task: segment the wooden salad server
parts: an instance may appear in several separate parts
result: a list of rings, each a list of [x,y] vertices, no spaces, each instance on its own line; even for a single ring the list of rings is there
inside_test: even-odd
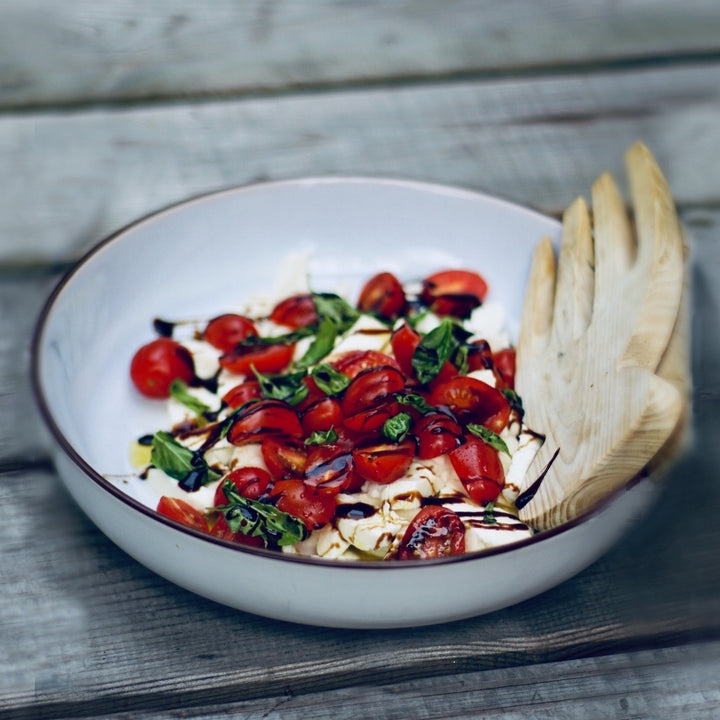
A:
[[[689,406],[689,376],[686,295],[688,253],[669,188],[655,159],[644,145],[638,142],[627,151],[626,160],[634,212],[635,230],[626,213],[622,198],[609,174],[602,175],[592,187],[593,222],[584,199],[578,198],[564,213],[562,238],[556,268],[555,251],[548,237],[536,247],[523,309],[517,352],[516,388],[523,401],[527,426],[546,437],[528,472],[518,500],[520,519],[539,530],[556,527],[590,510],[653,462],[655,468],[667,462],[681,445]]]

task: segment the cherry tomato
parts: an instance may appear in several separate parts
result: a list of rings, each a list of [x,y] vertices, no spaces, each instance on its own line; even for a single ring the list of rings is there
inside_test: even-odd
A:
[[[465,527],[460,517],[453,511],[440,505],[429,505],[422,508],[413,519],[404,534],[400,544],[397,556],[398,560],[425,559],[437,558],[465,552]]]
[[[430,399],[431,405],[447,407],[463,422],[481,424],[494,432],[499,433],[506,427],[509,419],[510,409],[508,401],[501,392],[489,385],[475,378],[464,376],[460,376],[449,380],[435,387],[431,394]]]
[[[400,368],[396,361],[390,356],[384,353],[373,350],[359,350],[355,351],[349,351],[342,355],[332,363],[333,368],[342,373],[351,379],[355,378],[359,373],[370,368],[383,367],[393,367],[400,371]]]
[[[315,306],[312,295],[308,294],[301,294],[288,297],[277,304],[273,309],[269,317],[274,323],[296,329],[316,323],[318,319]]]
[[[161,514],[185,525],[205,532],[209,531],[207,520],[201,512],[184,500],[167,496],[162,496],[159,501],[156,510]]]
[[[322,493],[300,480],[289,479],[279,481],[274,484],[270,494],[279,509],[303,521],[309,530],[317,529],[327,524],[334,516],[336,505],[334,496]]]
[[[381,443],[361,446],[352,451],[356,473],[364,479],[383,484],[388,484],[402,477],[407,471],[414,457],[416,448],[414,440],[408,438],[399,443]]]
[[[338,442],[325,444],[311,447],[308,453],[308,460],[305,472],[305,480],[307,484],[315,488],[320,492],[333,495],[345,491],[358,490],[363,480],[355,473],[354,462],[351,451],[352,446],[347,439],[341,438]]]
[[[516,351],[512,348],[507,348],[492,354],[493,364],[507,387],[514,388],[516,365]]]
[[[374,436],[379,434],[385,422],[396,415],[400,412],[400,405],[396,402],[386,402],[359,412],[345,418],[343,422],[344,427],[357,437],[368,436]]]
[[[331,428],[340,426],[344,420],[344,416],[340,402],[336,398],[325,397],[318,400],[308,407],[302,412],[301,421],[304,433],[308,436],[315,432],[322,432],[327,431]]]
[[[132,359],[130,367],[130,375],[133,383],[140,393],[149,398],[158,399],[169,397],[171,383],[177,379],[189,384],[195,377],[193,360],[191,354],[184,346],[170,338],[160,337],[139,348]]]
[[[282,401],[269,399],[265,399],[249,405],[245,409],[241,409],[235,417],[227,433],[227,441],[234,445],[241,445],[248,442],[255,442],[269,436],[283,435],[289,437],[298,438],[302,437],[302,428],[298,416],[292,408]]]
[[[387,272],[382,272],[373,277],[365,284],[360,293],[357,306],[361,312],[371,314],[385,320],[394,320],[402,314],[406,305],[406,298],[402,285],[394,274]]]
[[[485,504],[496,499],[503,487],[505,482],[504,470],[497,451],[491,446],[476,436],[468,435],[465,443],[448,454],[449,459],[470,497],[479,504]]]
[[[238,347],[220,357],[219,362],[221,366],[230,372],[237,374],[251,376],[253,367],[259,372],[265,374],[281,373],[290,363],[294,353],[294,344],[279,344],[265,345],[261,344],[249,346]]]
[[[357,374],[345,390],[342,399],[342,410],[345,416],[348,417],[367,410],[383,403],[391,398],[392,394],[403,389],[405,385],[405,379],[399,368],[388,366],[372,367]]]
[[[420,297],[421,301],[439,315],[450,315],[463,318],[468,316],[474,308],[481,304],[487,293],[487,282],[477,273],[465,270],[445,270],[433,274],[424,279]]]
[[[285,479],[291,477],[302,477],[307,463],[307,447],[299,441],[292,441],[285,437],[267,437],[262,441],[261,450],[265,463],[270,473],[275,480]]]
[[[473,371],[493,368],[493,355],[489,344],[484,338],[473,342],[468,345],[468,352],[467,357],[468,367],[468,371]]]
[[[222,399],[229,407],[234,409],[241,407],[251,400],[258,400],[262,398],[262,394],[259,381],[254,379],[247,380],[232,388],[224,395]]]
[[[235,314],[227,313],[210,320],[204,331],[203,336],[207,342],[223,352],[229,352],[238,344],[249,336],[257,336],[257,330],[254,324],[249,318]]]
[[[410,325],[404,323],[394,331],[391,337],[391,345],[394,357],[402,372],[408,377],[413,377],[415,374],[412,364],[412,358],[415,351],[420,342],[421,338],[420,334],[413,329]]]
[[[265,493],[272,479],[269,472],[263,468],[250,466],[245,466],[233,470],[226,475],[217,487],[214,496],[214,505],[221,506],[228,504],[228,500],[222,488],[225,481],[230,481],[242,496],[251,499],[257,500]]]
[[[438,411],[426,414],[417,421],[414,431],[418,441],[418,456],[422,459],[429,459],[451,451],[460,445],[464,440],[461,426],[447,414]]]
[[[265,544],[261,536],[250,536],[241,532],[233,533],[223,515],[219,514],[214,524],[210,530],[210,534],[215,537],[252,547],[264,547]]]

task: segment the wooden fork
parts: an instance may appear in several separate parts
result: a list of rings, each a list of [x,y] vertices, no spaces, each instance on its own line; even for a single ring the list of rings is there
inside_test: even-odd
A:
[[[555,527],[587,511],[631,479],[654,459],[658,464],[668,459],[660,451],[671,436],[677,438],[687,412],[687,332],[680,309],[686,286],[686,249],[669,188],[657,163],[644,145],[638,143],[628,150],[626,158],[635,218],[634,232],[618,190],[608,173],[600,177],[593,186],[594,229],[584,200],[580,197],[565,212],[557,269],[551,241],[546,237],[536,248],[523,310],[517,353],[517,388],[525,407],[527,424],[546,438],[528,472],[517,503],[522,520],[539,530]]]

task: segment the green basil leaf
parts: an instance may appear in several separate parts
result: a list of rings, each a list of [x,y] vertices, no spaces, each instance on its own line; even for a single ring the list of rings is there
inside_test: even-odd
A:
[[[401,404],[410,406],[419,412],[423,414],[434,411],[435,407],[431,405],[420,395],[416,393],[396,393],[394,396],[397,401]]]
[[[391,441],[399,443],[403,441],[409,432],[411,424],[411,416],[405,412],[401,412],[396,415],[386,420],[382,427],[382,434]]]
[[[499,435],[482,425],[472,423],[467,425],[467,428],[471,433],[490,445],[499,452],[503,452],[510,456],[509,450],[504,440]]]
[[[327,431],[314,431],[304,442],[305,445],[318,445],[335,442],[338,438],[337,432],[335,431],[334,427],[330,427]]]
[[[484,517],[483,519],[484,523],[491,525],[498,524],[494,512],[494,501],[489,501],[484,507]]]
[[[171,477],[179,481],[180,487],[191,492],[196,490],[203,486],[218,479],[222,476],[208,466],[201,452],[194,452],[180,443],[169,433],[165,431],[158,431],[153,437],[151,456],[151,463]]]
[[[338,328],[330,317],[325,317],[319,324],[316,335],[308,349],[296,364],[299,367],[306,368],[317,363],[329,353],[333,349],[338,333]]]
[[[344,391],[350,383],[350,378],[344,374],[338,371],[329,364],[320,364],[313,369],[311,374],[317,385],[322,391],[328,395],[337,395]]]
[[[418,379],[423,383],[429,382],[439,373],[444,364],[454,353],[458,346],[453,330],[453,323],[445,318],[441,323],[422,337],[413,355],[411,363],[416,372]]]
[[[280,400],[294,406],[303,401],[307,396],[309,392],[309,387],[302,381],[306,374],[306,370],[301,370],[296,372],[276,375],[265,375],[257,371],[253,366],[253,372],[259,382],[262,395],[266,398]]]
[[[506,388],[500,391],[508,402],[512,411],[513,409],[518,415],[518,419],[521,423],[524,416],[524,409],[521,397],[517,393],[516,391],[510,388]]]
[[[336,328],[338,333],[342,333],[351,327],[357,320],[360,316],[359,311],[354,308],[345,300],[336,294],[328,293],[313,293],[313,299],[317,314],[321,324],[323,320],[328,319]]]
[[[269,504],[247,498],[241,495],[231,481],[225,480],[221,486],[229,504],[213,508],[222,513],[232,532],[241,532],[249,536],[262,538],[266,547],[291,545],[305,539],[309,534],[306,526],[301,520]]]
[[[174,379],[170,386],[170,393],[171,397],[180,402],[197,415],[202,416],[210,412],[210,408],[197,398],[188,392],[188,387],[186,383],[179,379]]]

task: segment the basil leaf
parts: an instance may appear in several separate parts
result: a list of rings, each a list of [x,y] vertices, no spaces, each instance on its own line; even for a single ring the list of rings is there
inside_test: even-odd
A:
[[[329,353],[333,349],[338,333],[338,328],[330,317],[326,317],[320,322],[316,335],[308,349],[295,365],[306,368],[317,363]]]
[[[174,379],[170,386],[170,393],[171,397],[180,402],[197,415],[202,416],[210,412],[210,408],[197,398],[188,392],[188,387],[186,383],[179,379]]]
[[[420,395],[416,393],[409,393],[405,394],[397,393],[394,396],[397,401],[401,404],[410,406],[419,412],[423,414],[434,411],[435,407],[426,402],[426,400]]]
[[[306,526],[301,520],[269,504],[247,498],[241,495],[234,484],[230,480],[225,480],[221,486],[229,504],[213,508],[222,513],[228,525],[233,533],[241,532],[249,536],[262,538],[266,546],[282,546],[291,545],[305,539],[309,534]]]
[[[318,317],[321,322],[326,319],[330,320],[337,330],[339,334],[350,328],[357,320],[360,316],[359,311],[354,308],[338,295],[330,293],[313,293],[313,299]]]
[[[512,411],[513,409],[518,415],[519,422],[522,422],[524,415],[524,409],[521,398],[516,391],[510,388],[506,388],[500,391],[508,402]]]
[[[204,458],[202,453],[193,451],[179,443],[168,431],[158,431],[153,437],[151,456],[151,463],[171,477],[179,481],[180,487],[189,492],[196,491],[202,486],[219,479],[221,475],[210,468]]]
[[[418,379],[423,383],[429,382],[439,373],[444,364],[458,347],[453,331],[453,323],[445,318],[439,325],[422,337],[412,357],[411,363],[416,372]]]
[[[320,364],[313,369],[311,374],[317,385],[322,391],[328,395],[336,395],[345,390],[350,383],[350,378],[338,371],[329,364]]]
[[[314,431],[304,442],[305,445],[318,445],[335,442],[338,438],[337,432],[335,431],[334,427],[330,427],[327,431]]]
[[[503,452],[510,456],[509,450],[504,440],[499,435],[482,425],[472,423],[467,425],[467,428],[471,433],[490,445],[499,452]]]
[[[382,434],[392,442],[402,442],[409,432],[411,423],[411,416],[405,412],[401,412],[396,415],[386,420],[382,427]]]
[[[253,365],[252,369],[260,385],[261,392],[264,398],[281,400],[293,406],[298,404],[306,398],[309,392],[308,386],[302,381],[306,374],[306,370],[301,370],[296,372],[276,375],[265,375],[257,371]]]
[[[484,517],[483,519],[484,523],[491,525],[497,524],[496,518],[494,514],[494,501],[489,501],[484,508]]]

